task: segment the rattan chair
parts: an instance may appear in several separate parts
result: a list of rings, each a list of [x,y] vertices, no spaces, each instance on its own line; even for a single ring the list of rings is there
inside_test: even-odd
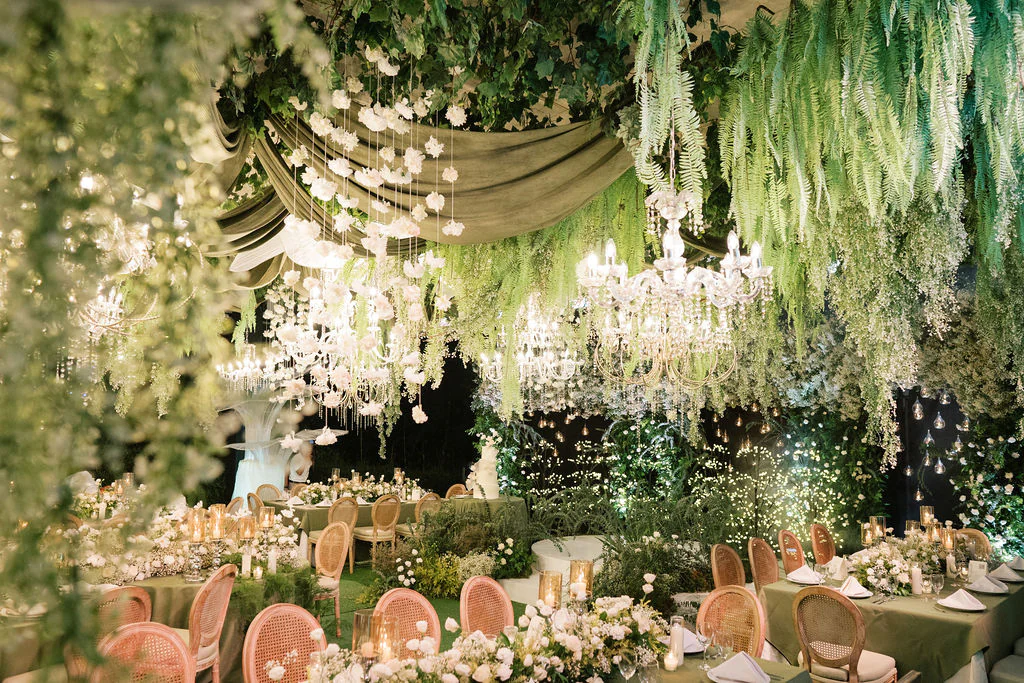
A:
[[[810,534],[812,546],[812,550],[816,563],[823,565],[831,561],[836,555],[836,549],[834,539],[826,526],[816,523],[810,526]]]
[[[346,524],[349,528],[350,534],[350,545],[348,556],[350,575],[354,570],[354,538],[351,533],[355,528],[358,519],[359,509],[358,501],[354,497],[344,496],[334,502],[328,512],[328,524],[338,522]],[[323,531],[312,531],[308,536],[311,554],[315,552],[315,545]]]
[[[307,483],[297,483],[291,485],[289,492],[291,496],[297,496],[307,487]]]
[[[245,501],[241,496],[233,498],[227,505],[226,510],[227,513],[233,515],[240,513],[245,505]]]
[[[992,551],[991,544],[986,534],[980,530],[969,528],[956,530],[956,537],[964,540],[968,543],[969,547],[973,546],[973,556],[977,559],[986,559],[991,556]]]
[[[711,550],[711,564],[715,588],[719,588],[730,585],[742,586],[746,586],[746,578],[741,558],[736,551],[726,544],[715,544]]]
[[[339,589],[340,577],[345,565],[345,559],[349,552],[351,544],[351,528],[343,522],[332,522],[322,531],[315,549],[315,563],[318,576],[318,581],[321,592],[316,596],[316,600],[333,599],[336,624],[336,637],[341,638],[340,617],[340,598]]]
[[[773,550],[765,540],[755,537],[748,540],[748,556],[750,561],[752,577],[755,585],[755,592],[760,597],[762,588],[766,585],[779,581],[779,566],[778,559]]]
[[[265,503],[272,500],[279,500],[283,498],[283,494],[280,488],[272,484],[262,484],[256,488],[256,495]]]
[[[195,663],[186,645],[173,629],[158,623],[146,622],[123,625],[102,640],[98,649],[104,663],[92,671],[90,678],[91,683],[108,683],[112,681],[145,681],[149,683],[194,683],[196,674]]]
[[[279,603],[266,608],[256,616],[246,632],[242,654],[243,678],[246,683],[272,683],[265,664],[270,661],[280,662],[286,671],[280,683],[299,683],[309,678],[308,668],[311,654],[326,649],[326,638],[321,634],[318,639],[311,638],[309,634],[319,628],[318,620],[303,608],[293,604]],[[295,657],[287,656],[293,652],[297,653]]]
[[[144,590],[136,586],[116,588],[103,592],[96,601],[96,645],[120,626],[135,623],[147,622],[151,619],[152,609],[150,595]],[[89,663],[76,648],[69,644],[64,647],[64,665],[54,665],[3,679],[3,683],[39,683],[53,681],[81,681],[88,680],[90,672]]]
[[[513,607],[509,595],[498,582],[487,576],[474,576],[467,580],[462,588],[460,598],[460,621],[463,634],[469,634],[479,630],[489,638],[496,638],[506,627],[515,625]]]
[[[455,484],[449,487],[445,495],[445,499],[449,499],[456,496],[466,495],[468,491],[464,484]]]
[[[851,683],[894,683],[898,677],[895,660],[889,656],[864,650],[865,624],[861,613],[851,600],[834,589],[822,586],[813,586],[802,589],[794,598],[792,614],[801,648],[799,662],[810,674],[812,681],[847,681]]]
[[[779,533],[778,537],[782,558],[783,570],[788,574],[806,564],[803,548],[797,536],[790,530],[782,529]]]
[[[395,528],[401,512],[401,502],[396,495],[386,495],[375,501],[371,509],[372,527],[354,527],[353,532],[354,539],[370,543],[372,559],[376,558],[377,547],[378,543],[387,542],[394,548],[396,541]]]
[[[221,567],[211,575],[197,593],[190,609],[188,629],[174,629],[186,644],[195,662],[196,670],[201,671],[212,667],[212,683],[220,683],[220,654],[219,643],[237,571],[234,565],[229,564]]]
[[[402,659],[415,655],[407,647],[408,641],[428,636],[440,645],[440,621],[432,605],[421,593],[405,588],[395,588],[385,593],[379,600],[374,609],[374,614],[392,616],[397,619]],[[416,626],[418,621],[425,621],[427,625],[426,633],[420,633]]]
[[[443,499],[436,493],[431,492],[424,494],[416,504],[414,514],[415,523],[404,523],[396,525],[396,532],[399,536],[406,537],[410,537],[416,535],[417,525],[419,525],[424,513],[433,513],[437,511],[443,503]]]
[[[714,589],[700,606],[697,617],[697,629],[710,629],[719,635],[725,635],[734,651],[743,651],[755,657],[760,657],[765,644],[766,626],[765,612],[760,602],[751,592],[740,586],[731,585]]]
[[[249,492],[246,497],[248,509],[255,516],[261,508],[264,507],[262,500],[254,493]]]

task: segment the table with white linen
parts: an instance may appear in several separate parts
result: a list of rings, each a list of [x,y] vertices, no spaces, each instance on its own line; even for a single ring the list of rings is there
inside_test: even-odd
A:
[[[900,674],[912,670],[919,671],[926,682],[955,681],[959,683],[979,683],[985,681],[984,672],[1000,659],[1012,653],[1015,640],[1024,635],[1024,584],[1009,584],[1009,593],[1004,595],[974,594],[988,608],[983,612],[957,612],[940,607],[920,596],[903,596],[877,605],[869,598],[854,601],[863,615],[866,628],[865,648],[894,657]],[[784,580],[762,587],[761,597],[767,613],[769,641],[794,663],[800,649],[792,612],[794,596],[805,586]],[[946,585],[941,597],[952,594],[959,587]]]

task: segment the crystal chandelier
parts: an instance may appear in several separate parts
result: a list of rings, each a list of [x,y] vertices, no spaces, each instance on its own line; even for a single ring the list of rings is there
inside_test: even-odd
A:
[[[552,385],[563,385],[575,375],[580,365],[577,353],[568,342],[559,319],[542,312],[538,301],[539,295],[535,293],[528,298],[527,303],[520,311],[514,326],[515,349],[514,356],[520,386],[524,392],[536,391],[543,392]],[[501,350],[505,343],[504,334],[493,357],[481,356],[481,367],[485,378],[495,383],[500,383],[504,372],[505,359]]]
[[[273,388],[275,384],[281,377],[283,358],[279,355],[268,354],[260,356],[255,345],[246,343],[240,358],[225,365],[217,365],[217,372],[225,382],[232,390],[240,392],[256,393]]]
[[[633,277],[628,275],[626,263],[618,261],[614,240],[606,241],[603,263],[593,253],[577,267],[577,280],[590,313],[595,342],[595,361],[604,375],[629,383],[655,385],[665,380],[682,386],[701,386],[722,380],[733,371],[736,357],[731,335],[734,314],[743,314],[748,303],[771,296],[771,268],[762,264],[760,243],[754,242],[748,256],[741,253],[735,231],[728,234],[728,250],[717,271],[688,263],[684,255],[685,244],[680,233],[685,218],[692,233],[700,233],[700,198],[692,192],[657,191],[647,198],[649,229],[661,235],[662,257]],[[674,166],[669,176],[674,179]]]

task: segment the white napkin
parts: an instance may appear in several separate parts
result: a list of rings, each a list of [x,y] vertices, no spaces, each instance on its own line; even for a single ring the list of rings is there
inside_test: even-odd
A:
[[[329,507],[332,505],[333,501],[327,500],[326,499],[319,502],[314,506],[317,507]]]
[[[987,575],[991,578],[993,577],[1002,581],[1015,582],[1020,582],[1024,581],[1024,577],[1022,577],[1005,563],[1004,563]]]
[[[852,566],[846,559],[836,555],[829,562],[825,564],[825,566],[834,578],[840,578],[848,574]]]
[[[297,496],[293,496],[287,500],[287,505],[291,506],[304,505],[304,501]]]
[[[981,610],[985,608],[984,604],[964,590],[961,589],[946,598],[939,600],[938,604],[956,609],[977,610]]]
[[[1007,564],[1010,568],[1015,570],[1024,571],[1024,557],[1019,556]]]
[[[714,673],[713,680],[732,683],[769,683],[771,679],[750,655],[741,651],[717,667],[708,671],[710,679]]]
[[[357,499],[357,503],[363,505],[370,504],[367,500],[360,496],[358,496]]]
[[[985,593],[1008,593],[1008,586],[997,579],[992,578],[988,576],[983,576],[966,587],[967,589]]]
[[[848,597],[855,598],[864,598],[872,596],[872,592],[859,583],[856,577],[850,575],[841,586],[839,592]]]
[[[787,579],[793,582],[798,583],[811,584],[809,583],[819,584],[822,580],[821,576],[806,565],[803,565],[787,575]]]
[[[704,648],[697,636],[693,632],[688,629],[684,628],[683,633],[683,650],[684,654],[694,654],[703,652]]]

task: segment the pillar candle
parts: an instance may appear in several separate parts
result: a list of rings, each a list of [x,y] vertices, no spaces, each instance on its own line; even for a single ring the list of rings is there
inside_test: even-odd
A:
[[[674,620],[670,627],[670,633],[669,652],[675,655],[677,661],[681,661],[684,656],[684,627],[681,622]]]
[[[271,549],[268,554],[267,569],[267,574],[277,574],[277,549]]]
[[[107,504],[105,502],[101,502],[99,506],[97,515],[100,520],[105,519],[106,517]]]
[[[952,552],[946,555],[946,571],[947,577],[954,578],[957,576],[957,568],[955,558]]]
[[[916,566],[911,569],[911,586],[912,594],[917,595],[922,594],[922,570]]]
[[[249,576],[251,573],[251,564],[252,558],[250,553],[247,549],[242,555],[242,576]]]

